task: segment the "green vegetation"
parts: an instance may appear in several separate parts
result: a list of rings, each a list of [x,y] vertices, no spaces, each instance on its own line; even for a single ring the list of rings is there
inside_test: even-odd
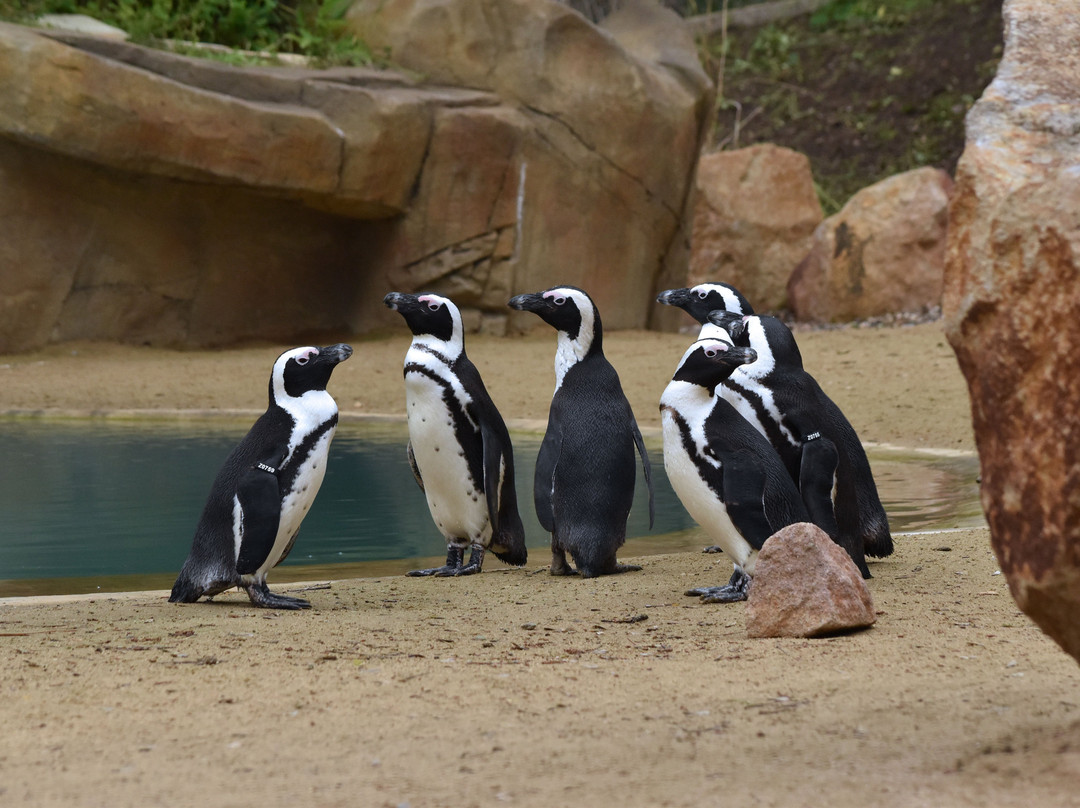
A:
[[[808,155],[826,214],[834,213],[858,190],[893,174],[930,164],[952,172],[964,145],[964,116],[994,75],[1002,44],[1000,0],[835,0],[811,15],[750,30],[730,29],[726,38],[717,35],[702,44],[702,59],[717,81],[719,93],[711,147],[734,148],[768,141]]]
[[[165,43],[206,43],[249,53],[243,54],[185,48],[197,54],[247,63],[257,59],[250,54],[301,54],[318,66],[370,64],[373,60],[371,52],[361,41],[347,31],[343,18],[351,0],[164,0],[0,0],[0,18],[28,24],[42,14],[80,13],[88,15],[126,31],[134,42],[155,46]]]

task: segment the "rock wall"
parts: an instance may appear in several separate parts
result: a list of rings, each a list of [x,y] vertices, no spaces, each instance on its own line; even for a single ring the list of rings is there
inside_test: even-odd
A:
[[[1080,23],[1074,0],[1007,0],[1004,6],[1007,45],[996,77],[967,117],[967,145],[959,165],[951,211],[943,303],[947,335],[970,387],[974,426],[982,468],[982,501],[990,524],[993,546],[1018,605],[1069,653],[1080,661],[1080,287]]]
[[[437,291],[453,295],[474,327],[502,331],[511,325],[506,300],[514,293],[567,281],[590,289],[611,329],[647,325],[655,291],[685,274],[686,240],[681,224],[711,90],[688,37],[668,38],[677,21],[668,11],[630,4],[606,32],[549,0],[383,2],[377,13],[358,2],[354,17],[385,31],[412,14],[411,35],[433,45],[432,37],[452,35],[435,63],[416,66],[407,48],[390,42],[397,63],[416,72],[359,69],[237,68],[112,41],[0,24],[0,235],[0,352],[24,350],[58,339],[104,339],[188,346],[220,345],[247,339],[291,340],[322,334],[358,334],[394,325],[380,300],[388,289]]]

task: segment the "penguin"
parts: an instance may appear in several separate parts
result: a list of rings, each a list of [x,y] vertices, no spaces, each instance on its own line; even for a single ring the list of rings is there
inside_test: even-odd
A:
[[[328,451],[338,423],[338,407],[326,388],[334,368],[352,355],[352,348],[344,343],[325,347],[297,347],[281,354],[274,363],[269,383],[269,406],[225,460],[214,481],[193,538],[191,550],[171,590],[170,602],[191,603],[203,596],[211,597],[233,586],[243,588],[256,607],[293,610],[311,608],[305,599],[270,593],[266,581],[268,571],[285,559],[293,546],[302,521],[314,501],[326,471]]]
[[[618,564],[615,554],[625,541],[626,523],[632,504],[635,481],[635,446],[640,456],[649,493],[650,529],[654,518],[654,497],[650,462],[641,434],[616,372],[603,354],[601,317],[597,308],[585,291],[571,286],[558,286],[539,293],[517,295],[507,304],[516,310],[533,312],[559,332],[555,362],[556,383],[546,430],[537,458],[534,482],[534,501],[539,522],[552,536],[551,574],[590,577],[641,569],[636,565]],[[578,569],[571,568],[565,554],[569,553]]]
[[[403,362],[409,435],[408,456],[416,481],[424,493],[434,522],[447,541],[447,557],[444,566],[410,571],[406,575],[447,577],[480,573],[486,551],[490,549],[500,560],[517,567],[527,562],[524,527],[518,511],[512,445],[507,427],[489,395],[477,369],[466,355],[462,319],[458,308],[450,299],[433,294],[418,295],[393,292],[386,295],[383,304],[402,315],[414,336]],[[463,564],[465,547],[471,547],[469,562]]]
[[[751,315],[743,316],[718,310],[709,315],[710,322],[727,330],[737,345],[751,347],[757,352],[757,361],[740,367],[725,383],[720,394],[739,403],[742,413],[771,441],[800,488],[813,520],[849,553],[865,579],[871,577],[865,556],[883,557],[892,553],[894,548],[886,513],[877,490],[870,464],[854,427],[806,369],[792,331],[776,317]]]
[[[790,329],[775,318],[762,318],[770,322],[768,329],[776,347],[779,366],[775,373],[764,372],[764,364],[739,368],[718,386],[718,392],[765,435],[781,455],[809,505],[813,521],[849,552],[864,577],[871,577],[864,556],[884,557],[893,553],[893,544],[886,516],[862,445],[847,419],[802,367],[802,358]],[[708,306],[740,316],[717,315],[727,324],[755,314],[744,296],[728,284],[702,284],[689,289],[672,289],[659,294],[657,302],[680,307],[703,325],[699,337],[716,335]],[[830,425],[829,432],[811,428],[798,437],[785,425],[788,407],[792,410],[791,418],[804,425],[817,408],[823,408],[821,423]],[[796,391],[808,377],[810,388],[816,390],[812,400],[780,392],[787,371],[797,375],[788,385]],[[769,353],[763,339],[754,344],[759,353],[759,362],[767,362]],[[749,373],[768,378],[768,384],[748,380]],[[835,491],[829,482],[835,478]]]
[[[704,602],[731,602],[745,600],[759,550],[771,535],[790,524],[811,521],[803,500],[781,459],[770,443],[715,391],[717,385],[739,367],[756,360],[754,349],[734,346],[730,339],[705,338],[690,345],[660,399],[665,467],[670,482],[685,509],[734,561],[735,571],[726,586],[688,590],[687,595],[701,595]]]

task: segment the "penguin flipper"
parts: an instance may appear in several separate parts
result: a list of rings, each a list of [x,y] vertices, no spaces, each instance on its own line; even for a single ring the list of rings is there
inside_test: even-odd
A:
[[[277,469],[269,464],[256,463],[242,473],[237,486],[236,495],[243,517],[242,539],[236,565],[238,574],[242,575],[254,573],[266,559],[274,545],[280,521],[281,499]]]
[[[651,531],[654,523],[655,507],[654,488],[651,475],[651,465],[647,451],[641,434],[635,419],[631,415],[631,423],[634,440],[638,452],[641,458],[644,476],[649,492],[649,526]]]
[[[763,506],[767,476],[759,464],[734,453],[722,456],[723,499],[732,522],[744,540],[755,550],[760,550],[764,543],[774,532]]]
[[[836,516],[832,492],[840,455],[835,444],[826,437],[816,437],[803,443],[801,452],[799,486],[802,497],[812,522],[825,531],[851,558],[864,578],[872,577],[866,563],[862,536],[848,531],[841,531]]]
[[[802,498],[812,522],[826,532],[834,541],[838,541],[840,531],[835,515],[835,508],[832,496],[836,471],[838,466],[838,452],[834,443],[826,437],[816,437],[803,443],[800,454],[799,488]]]
[[[549,427],[541,445],[537,458],[534,479],[534,504],[538,520],[546,532],[553,533],[555,528],[553,502],[553,487],[554,477],[561,451],[561,435]]]
[[[486,421],[481,421],[481,435],[483,446],[484,487],[492,533],[490,545],[491,551],[502,561],[513,566],[521,566],[528,562],[524,528],[517,507],[512,451],[508,446],[504,447],[504,439]],[[473,557],[478,552],[474,546]]]
[[[410,467],[417,483],[421,490],[424,491],[425,489],[421,474],[418,466],[416,462],[411,442],[410,440],[407,445],[407,455]]]

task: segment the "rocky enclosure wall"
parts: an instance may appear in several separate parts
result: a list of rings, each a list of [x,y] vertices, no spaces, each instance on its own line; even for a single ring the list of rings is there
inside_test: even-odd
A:
[[[455,297],[473,327],[500,331],[517,326],[505,304],[510,295],[565,282],[585,287],[595,296],[609,328],[643,327],[657,317],[654,292],[684,280],[688,245],[682,222],[712,88],[696,60],[693,43],[673,13],[630,3],[598,29],[561,4],[540,0],[391,2],[369,9],[357,3],[354,24],[381,34],[394,62],[414,72],[360,69],[238,68],[116,42],[0,24],[0,296],[0,352],[24,350],[57,340],[100,339],[182,346],[221,345],[249,339],[291,340],[369,332],[396,324],[380,302],[386,290],[431,290]],[[439,63],[415,65],[418,41],[425,60],[437,54]]]

